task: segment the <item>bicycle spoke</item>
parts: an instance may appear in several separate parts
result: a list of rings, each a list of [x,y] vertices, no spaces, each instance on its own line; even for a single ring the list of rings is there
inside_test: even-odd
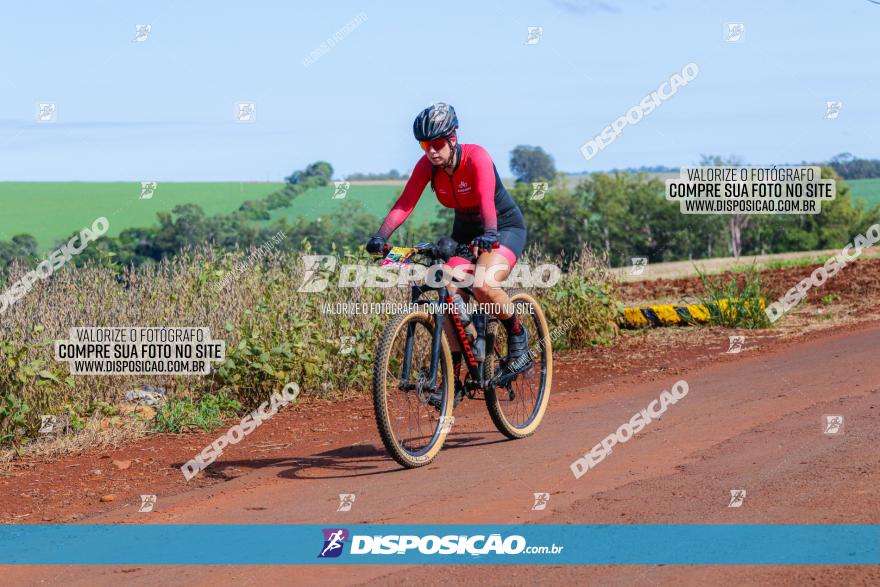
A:
[[[535,314],[529,312],[529,304],[517,302],[516,312],[520,322],[529,332],[529,348],[532,353],[532,366],[529,370],[518,375],[505,387],[497,390],[496,395],[499,408],[510,425],[516,428],[526,428],[537,414],[542,395],[543,374],[547,350],[542,339],[547,333],[543,332]],[[507,356],[507,335],[503,328],[499,328],[496,337],[496,353],[499,358]],[[498,368],[503,367],[503,361],[499,361]]]
[[[424,324],[417,322],[412,330],[413,341],[411,362],[409,366],[410,384],[406,390],[401,390],[399,377],[404,359],[406,336],[405,331],[394,341],[389,362],[386,393],[389,416],[394,425],[393,431],[397,444],[408,453],[417,454],[429,446],[439,423],[439,411],[424,400],[431,391],[427,387],[430,368],[432,338],[430,329]],[[437,383],[439,388],[444,383],[440,372]]]

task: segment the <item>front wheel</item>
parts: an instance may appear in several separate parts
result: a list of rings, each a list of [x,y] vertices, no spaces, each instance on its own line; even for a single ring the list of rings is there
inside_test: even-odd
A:
[[[430,380],[430,369],[435,322],[427,312],[416,311],[395,316],[385,329],[376,356],[373,377],[373,399],[379,433],[388,452],[398,463],[407,468],[415,468],[429,464],[440,450],[452,423],[454,382],[451,352],[445,336],[440,336],[441,345],[436,380],[433,385]]]
[[[529,352],[533,361],[532,367],[505,386],[487,390],[485,396],[490,417],[499,431],[510,439],[517,439],[532,435],[541,423],[549,401],[552,376],[552,352],[550,335],[545,316],[538,302],[528,293],[518,292],[511,295],[517,317],[523,327],[529,331]],[[492,320],[487,336],[486,376],[488,380],[501,371],[507,352],[506,343],[507,333],[497,320]]]

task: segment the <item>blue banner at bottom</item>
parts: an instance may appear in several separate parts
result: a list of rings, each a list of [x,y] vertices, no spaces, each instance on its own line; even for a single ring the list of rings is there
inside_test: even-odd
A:
[[[0,564],[134,564],[145,565],[178,564],[298,565],[307,564],[592,564],[631,565],[653,564],[764,565],[880,565],[880,525],[389,525],[132,525],[0,525]]]

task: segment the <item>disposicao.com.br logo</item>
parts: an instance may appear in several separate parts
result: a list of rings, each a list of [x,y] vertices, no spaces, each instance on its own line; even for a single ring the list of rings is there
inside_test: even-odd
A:
[[[323,546],[317,558],[334,558],[338,557],[342,554],[344,544],[349,536],[348,530],[343,528],[322,529],[324,537]]]
[[[564,547],[553,544],[549,546],[528,546],[524,537],[520,535],[511,535],[504,537],[500,534],[494,533],[489,535],[418,535],[351,535],[349,554],[354,555],[404,555],[412,552],[424,555],[468,555],[476,556],[492,554],[503,555],[532,554],[560,554]],[[348,530],[343,528],[323,529],[323,547],[317,558],[339,557],[343,553],[345,541],[350,537]]]

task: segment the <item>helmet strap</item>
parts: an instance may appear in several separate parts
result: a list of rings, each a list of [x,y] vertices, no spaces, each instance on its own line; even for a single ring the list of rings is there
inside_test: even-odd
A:
[[[454,146],[449,137],[446,138],[447,142],[450,147],[451,154],[447,162],[444,166],[445,169],[454,169],[457,161],[458,155],[458,147],[457,142]]]

